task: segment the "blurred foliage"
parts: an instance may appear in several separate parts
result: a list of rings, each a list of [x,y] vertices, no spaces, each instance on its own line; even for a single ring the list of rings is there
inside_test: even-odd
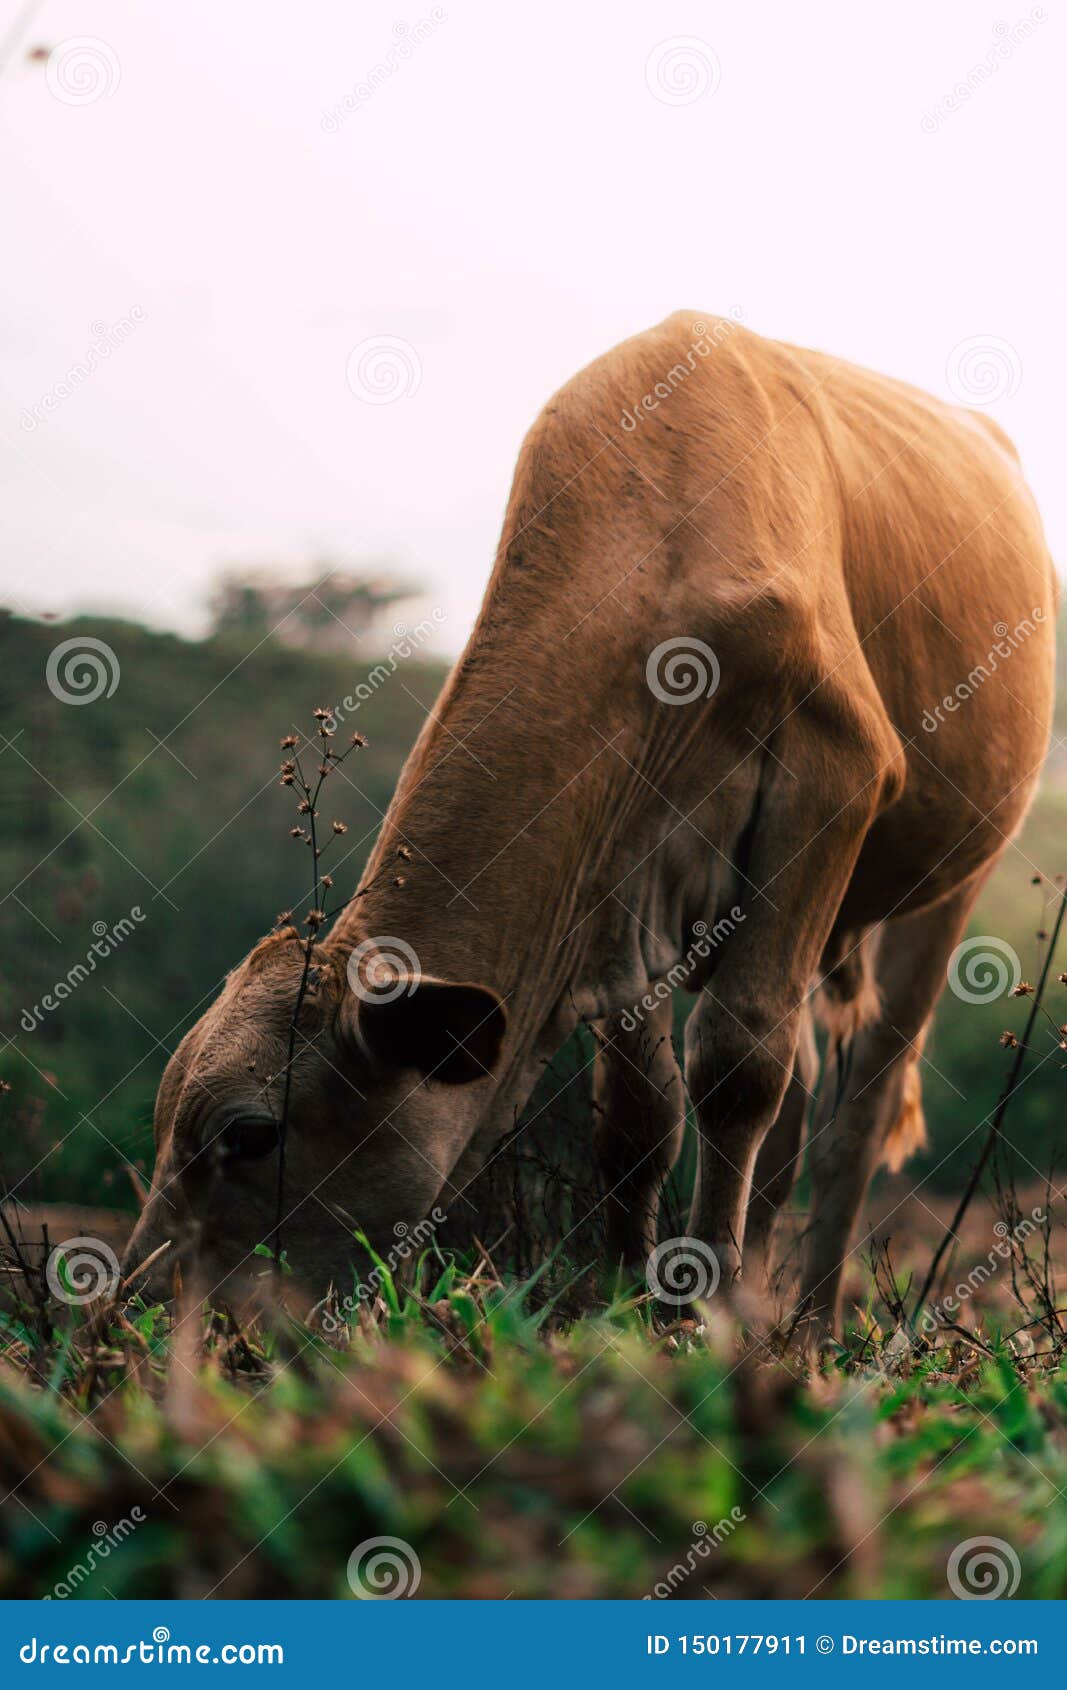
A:
[[[162,1308],[133,1307],[77,1329],[67,1309],[46,1334],[31,1308],[0,1313],[0,1485],[14,1497],[0,1513],[0,1595],[25,1597],[350,1598],[364,1561],[353,1553],[370,1539],[391,1538],[397,1561],[384,1586],[428,1598],[760,1597],[946,1597],[953,1549],[994,1529],[1005,1542],[1004,1585],[1018,1567],[1020,1597],[1061,1598],[1067,1590],[1067,1387],[1054,1344],[1035,1345],[1019,1311],[977,1317],[973,1336],[941,1331],[913,1345],[873,1296],[861,1330],[822,1375],[809,1380],[789,1352],[774,1366],[765,1342],[741,1356],[732,1323],[709,1304],[703,1324],[681,1319],[659,1330],[646,1299],[621,1296],[572,1326],[530,1297],[531,1286],[499,1281],[485,1258],[463,1269],[428,1250],[407,1289],[385,1274],[377,1301],[336,1347],[276,1310],[242,1331],[226,1314],[191,1314],[173,1331]]]
[[[369,629],[378,625],[385,611],[412,598],[412,591],[385,575],[373,577],[355,574],[325,560],[311,576],[296,583],[267,568],[230,569],[220,577],[209,599],[213,633],[225,637],[235,637],[250,643],[269,637],[280,644],[348,655]]]
[[[0,614],[0,768],[0,957],[1,1073],[13,1083],[2,1150],[4,1174],[22,1198],[128,1203],[132,1196],[121,1163],[151,1169],[151,1101],[168,1054],[217,988],[224,974],[302,893],[305,867],[287,838],[289,811],[275,787],[281,734],[307,725],[311,708],[352,695],[376,665],[371,641],[361,664],[330,651],[307,652],[268,638],[250,646],[246,628],[194,642],[120,621],[93,619],[46,625]],[[932,1147],[913,1167],[944,1190],[959,1184],[976,1153],[1005,1071],[1001,1030],[1020,1026],[1025,1005],[1005,998],[968,1005],[946,991],[922,1068]],[[403,762],[444,680],[445,667],[410,656],[384,682],[368,684],[344,725],[365,732],[370,744],[339,776],[330,796],[350,832],[332,867],[340,889],[354,886]],[[1035,809],[983,896],[971,927],[1014,946],[1026,978],[1035,979],[1056,873],[1067,867],[1067,769],[1057,748]],[[588,1083],[568,1083],[590,1054],[577,1042],[563,1054],[534,1104],[539,1123],[518,1154],[552,1159],[561,1141],[588,1144]],[[1064,1116],[1062,1061],[1034,1062],[1011,1113],[1010,1134],[1025,1160],[1043,1173],[1052,1159]],[[46,684],[46,665],[59,642],[87,636],[107,643],[122,670],[117,688],[89,705],[63,703]],[[132,924],[105,962],[61,1005],[27,1030],[22,1018],[122,919]],[[544,1107],[554,1091],[567,1094],[565,1108]],[[679,1027],[690,1002],[679,995]],[[1055,738],[1067,736],[1062,708]],[[1050,1006],[1061,1022],[1062,996]]]

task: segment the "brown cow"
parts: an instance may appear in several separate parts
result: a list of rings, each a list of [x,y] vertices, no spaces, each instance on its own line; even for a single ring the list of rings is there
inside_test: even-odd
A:
[[[917,1059],[954,950],[982,881],[1023,820],[1046,749],[1052,697],[1054,577],[1036,510],[1009,442],[989,420],[833,358],[765,339],[730,322],[680,313],[595,361],[549,402],[522,446],[493,576],[474,632],[405,766],[358,897],[318,949],[293,1063],[282,1188],[283,1242],[296,1277],[316,1292],[348,1285],[356,1224],[387,1250],[397,1228],[456,1202],[528,1097],[543,1066],[581,1020],[602,1030],[595,1082],[614,1256],[642,1265],[654,1242],[658,1192],[678,1148],[684,1089],[670,1041],[670,984],[697,994],[685,1034],[685,1079],[699,1133],[699,1174],[688,1232],[715,1252],[725,1284],[766,1254],[775,1212],[790,1188],[815,1077],[811,1007],[825,1018],[839,1062],[809,1144],[812,1202],[801,1302],[815,1332],[834,1328],[851,1232],[873,1168],[922,1142]],[[235,1293],[257,1242],[272,1237],[278,1193],[277,1130],[302,953],[293,931],[261,941],[178,1049],[159,1088],[154,1189],[126,1255],[129,1270],[167,1238],[182,1241],[207,1287]]]

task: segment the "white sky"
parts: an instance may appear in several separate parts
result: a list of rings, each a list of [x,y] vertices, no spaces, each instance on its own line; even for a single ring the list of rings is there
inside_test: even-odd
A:
[[[0,600],[40,612],[107,607],[187,630],[199,626],[207,583],[221,565],[249,559],[305,560],[316,550],[394,559],[445,613],[443,649],[460,648],[484,589],[519,439],[549,392],[592,356],[678,307],[742,312],[747,326],[850,357],[946,394],[952,349],[973,336],[1008,344],[1009,390],[989,406],[1021,448],[1058,558],[1067,550],[1067,478],[1064,474],[1063,12],[1005,0],[998,11],[964,0],[709,5],[558,0],[511,9],[488,0],[443,0],[444,19],[362,106],[326,130],[322,120],[433,6],[323,0],[301,7],[255,0],[184,0],[180,8],[133,0],[43,0],[10,51],[0,86],[0,229]],[[384,405],[361,401],[345,380],[350,349],[372,336],[400,337],[422,366],[417,392]],[[119,86],[87,104],[66,104],[27,49],[93,36],[96,74],[117,62]],[[121,347],[31,431],[23,418],[90,348],[93,324],[113,324],[136,308],[144,317]],[[656,48],[676,36],[696,40],[683,54],[714,87],[685,105],[654,97]],[[1011,49],[953,114],[937,110],[999,42]],[[25,7],[0,0],[0,39]],[[1032,36],[1013,46],[1003,29],[1030,17]]]

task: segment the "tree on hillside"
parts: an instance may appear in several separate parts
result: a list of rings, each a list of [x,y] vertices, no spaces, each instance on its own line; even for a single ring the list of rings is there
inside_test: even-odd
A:
[[[213,633],[257,640],[272,634],[282,643],[298,648],[350,652],[354,640],[359,642],[391,606],[410,600],[417,590],[381,572],[359,574],[323,559],[308,574],[295,577],[264,566],[239,567],[225,572],[219,579],[208,600]]]

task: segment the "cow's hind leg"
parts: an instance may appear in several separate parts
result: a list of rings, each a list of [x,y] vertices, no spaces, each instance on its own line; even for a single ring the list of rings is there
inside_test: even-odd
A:
[[[742,920],[728,937],[711,983],[703,988],[686,1029],[686,1076],[698,1128],[699,1170],[689,1232],[714,1251],[725,1282],[740,1274],[746,1216],[758,1151],[781,1106],[792,1074],[809,991],[868,829],[882,804],[894,793],[894,744],[877,738],[843,699],[834,698],[835,709],[800,706],[774,736],[774,755],[766,760],[758,816],[748,855]]]
[[[595,1142],[604,1184],[608,1259],[613,1267],[642,1272],[655,1243],[659,1198],[679,1150],[685,1117],[684,1085],[671,1040],[671,1002],[669,996],[634,1026],[632,1016],[608,1018],[598,1025],[602,1042],[596,1058],[594,1090]]]
[[[951,955],[986,874],[979,874],[934,906],[885,925],[877,937],[873,964],[881,1007],[875,1019],[838,1047],[838,1072],[824,1083],[822,1105],[827,1114],[817,1122],[809,1140],[808,1158],[812,1192],[799,1314],[805,1338],[815,1344],[839,1331],[842,1276],[855,1223],[871,1177],[881,1160],[895,1168],[924,1141],[918,1064],[927,1025],[946,980]]]
[[[759,1150],[747,1212],[745,1242],[745,1279],[770,1279],[776,1226],[780,1212],[792,1189],[799,1166],[805,1124],[815,1098],[819,1066],[811,1011],[806,1009],[803,1016],[791,1078],[777,1116]]]

